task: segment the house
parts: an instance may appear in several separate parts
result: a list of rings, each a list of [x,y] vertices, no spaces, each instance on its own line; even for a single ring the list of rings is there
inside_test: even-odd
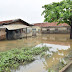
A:
[[[29,27],[32,26],[32,25],[20,19],[15,19],[15,20],[2,21],[0,22],[0,33],[1,35],[0,35],[0,39],[5,39],[5,38],[9,40],[11,40],[11,39],[19,39],[19,38],[27,37],[27,30]],[[28,34],[31,33],[29,32]],[[4,37],[3,36],[4,36]],[[3,37],[3,38],[2,38]]]
[[[41,27],[37,26],[32,26],[32,36],[42,35],[41,34]]]
[[[38,26],[42,28],[42,33],[45,34],[59,34],[62,33],[60,34],[64,33],[62,34],[70,33],[70,26],[69,25],[65,23],[57,25],[57,22],[50,23],[46,22],[47,23],[38,23],[34,24],[34,26]]]

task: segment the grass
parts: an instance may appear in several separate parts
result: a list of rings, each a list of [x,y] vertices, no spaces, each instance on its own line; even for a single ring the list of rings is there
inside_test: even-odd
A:
[[[34,57],[34,56],[39,55],[42,53],[43,53],[42,55],[43,55],[45,54],[43,52],[47,51],[48,50],[50,49],[47,47],[38,48],[40,47],[37,48],[30,48],[32,49],[28,48],[16,49],[15,49],[4,52],[0,52],[0,72],[11,72],[10,68],[11,70],[12,68],[15,69],[18,67],[19,67],[20,64],[24,64],[24,62],[30,62],[35,60]]]

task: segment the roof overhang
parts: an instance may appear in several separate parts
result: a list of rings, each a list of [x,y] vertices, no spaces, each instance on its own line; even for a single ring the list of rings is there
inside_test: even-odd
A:
[[[5,29],[7,27],[1,26],[0,25],[0,29]]]
[[[13,30],[25,28],[30,27],[22,24],[12,24],[10,25],[2,25],[5,27],[9,30]]]

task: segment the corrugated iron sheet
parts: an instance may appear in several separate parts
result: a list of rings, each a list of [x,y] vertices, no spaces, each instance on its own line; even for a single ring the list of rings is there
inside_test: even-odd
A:
[[[3,29],[7,27],[1,26],[0,25],[0,29]]]
[[[14,30],[24,28],[30,27],[25,25],[19,24],[12,24],[10,25],[2,25],[5,27],[9,30]]]

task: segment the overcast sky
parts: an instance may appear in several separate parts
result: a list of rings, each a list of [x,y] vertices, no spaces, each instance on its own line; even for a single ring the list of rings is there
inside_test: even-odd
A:
[[[29,23],[38,23],[43,22],[44,19],[42,15],[41,17],[42,10],[43,12],[42,6],[46,4],[48,4],[54,2],[63,1],[61,0],[0,0],[0,21],[14,19],[20,18]]]

